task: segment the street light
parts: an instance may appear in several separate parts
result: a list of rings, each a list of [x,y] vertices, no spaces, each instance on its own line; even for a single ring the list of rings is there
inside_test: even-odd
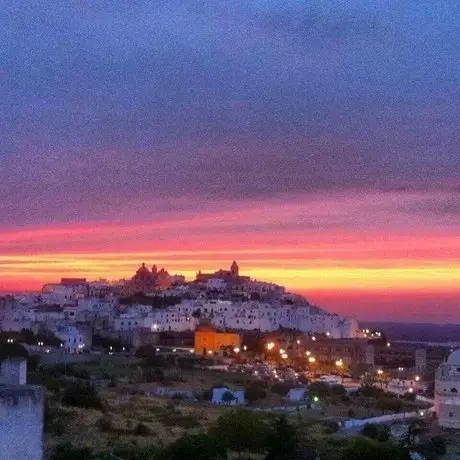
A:
[[[416,375],[415,377],[415,381],[418,382],[420,381],[420,376]]]
[[[391,345],[390,341],[389,343],[388,341],[386,344],[387,347],[390,347]]]
[[[335,364],[337,367],[341,367],[343,366],[343,362],[340,358],[340,360],[337,360],[335,363]]]
[[[247,346],[245,344],[243,347],[244,352],[245,351],[247,350]]]
[[[313,402],[318,402],[319,400],[320,399],[316,396],[314,396],[313,400],[315,401]]]
[[[236,352],[236,354],[240,352],[240,348],[239,347],[235,347],[233,350],[235,354]]]
[[[287,353],[284,353],[280,356],[284,359],[287,359],[288,357]]]
[[[384,374],[383,373],[383,371],[384,370],[381,369],[377,370],[377,374],[380,375]]]
[[[296,343],[299,344],[300,344],[300,340],[297,340]]]
[[[267,342],[266,348],[270,351],[275,347],[275,343],[273,342],[269,342],[268,344]]]
[[[314,336],[312,336],[312,341],[316,341],[316,337]]]
[[[306,355],[309,356],[311,355],[311,351],[306,351]]]
[[[414,390],[411,386],[408,390],[409,393],[413,393]]]
[[[316,362],[316,358],[312,356],[311,355],[308,359],[309,362],[312,363]]]

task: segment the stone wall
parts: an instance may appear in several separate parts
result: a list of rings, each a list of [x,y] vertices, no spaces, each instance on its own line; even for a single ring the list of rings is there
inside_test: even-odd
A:
[[[43,427],[44,395],[42,389],[38,387],[24,385],[22,386],[14,386],[0,385],[0,458],[3,460],[43,460]]]

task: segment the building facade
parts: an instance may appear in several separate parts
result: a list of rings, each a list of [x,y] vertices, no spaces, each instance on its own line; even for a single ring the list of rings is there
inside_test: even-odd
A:
[[[437,417],[439,426],[446,428],[460,429],[460,349],[450,354],[446,362],[439,365],[436,375],[435,386],[435,410]]]

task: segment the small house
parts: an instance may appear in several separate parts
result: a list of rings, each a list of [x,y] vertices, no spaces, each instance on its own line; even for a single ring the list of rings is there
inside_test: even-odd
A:
[[[288,401],[297,402],[302,401],[306,398],[307,389],[303,388],[294,388],[290,389],[286,397],[290,400]]]

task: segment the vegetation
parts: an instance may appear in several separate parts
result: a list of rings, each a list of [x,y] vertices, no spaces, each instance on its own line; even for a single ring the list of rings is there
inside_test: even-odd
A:
[[[341,457],[342,460],[391,460],[410,460],[410,455],[408,450],[388,442],[380,442],[364,437],[359,437],[355,439],[345,448]]]
[[[246,387],[245,392],[245,399],[250,403],[252,403],[258,400],[265,398],[267,395],[266,391],[262,388],[260,384],[256,383],[251,383],[250,385]]]
[[[28,351],[20,344],[16,342],[11,343],[0,343],[0,362],[7,358],[18,357],[28,359],[29,355]]]
[[[104,405],[102,400],[99,396],[96,390],[93,385],[87,384],[86,385],[80,384],[74,384],[65,389],[62,399],[62,404],[67,406],[71,406],[84,408],[103,409]]]
[[[159,295],[152,296],[148,296],[142,293],[138,293],[128,297],[120,298],[120,305],[130,305],[137,304],[146,305],[150,306],[154,308],[162,308],[175,305],[181,303],[182,300],[180,296],[157,296]]]
[[[210,436],[215,439],[218,439],[223,446],[229,450],[234,450],[238,452],[264,452],[268,441],[273,434],[272,428],[267,421],[257,414],[251,411],[234,409],[220,417],[210,431]]]
[[[361,432],[365,437],[376,440],[382,442],[388,441],[390,437],[390,433],[388,427],[384,425],[374,424],[366,424]]]

